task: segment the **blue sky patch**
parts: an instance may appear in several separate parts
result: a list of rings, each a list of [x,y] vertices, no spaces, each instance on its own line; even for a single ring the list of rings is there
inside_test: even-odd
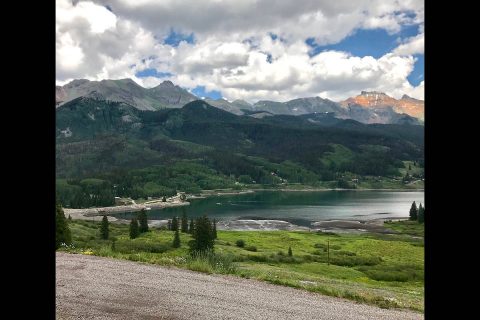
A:
[[[331,50],[348,52],[355,56],[363,57],[366,56],[371,56],[377,59],[396,48],[399,44],[397,40],[398,38],[404,39],[418,35],[418,25],[404,26],[399,33],[389,35],[385,29],[372,29],[370,30],[360,29],[336,44],[318,46],[315,42],[313,38],[308,38],[306,42],[312,49],[309,55],[314,56],[324,51],[331,51]]]
[[[195,42],[194,34],[192,33],[188,35],[189,34],[178,33],[176,32],[172,29],[169,34],[164,40],[164,43],[170,45],[174,47],[176,47],[179,45],[181,41],[186,41],[186,42],[191,44]]]
[[[407,78],[410,83],[414,86],[416,86],[420,84],[420,82],[424,80],[424,56],[423,54],[421,55],[415,55],[413,56],[417,59],[414,65],[414,69]]]
[[[205,86],[198,86],[191,90],[191,91],[193,94],[200,98],[203,97],[214,99],[218,99],[222,98],[222,96],[221,92],[216,90],[208,91],[205,90]]]
[[[135,76],[140,78],[147,77],[154,77],[158,78],[169,77],[174,75],[168,72],[158,72],[156,69],[150,68],[140,71],[135,73]]]
[[[275,40],[279,37],[275,34],[270,32],[269,34],[272,40]]]
[[[332,50],[339,51],[348,52],[355,56],[363,57],[367,56],[371,56],[377,59],[386,54],[392,51],[400,44],[399,40],[405,41],[408,38],[418,35],[418,25],[409,25],[403,26],[401,32],[394,34],[389,34],[385,29],[373,29],[369,30],[361,29],[336,44],[318,46],[315,42],[313,38],[309,38],[304,42],[312,48],[308,55],[314,56],[324,51],[328,51]],[[416,87],[423,80],[424,70],[424,54],[420,55],[415,55],[416,61],[412,72],[408,77],[409,82]]]
[[[267,55],[266,61],[271,64],[273,60],[272,57],[273,56],[269,53],[266,53]]]

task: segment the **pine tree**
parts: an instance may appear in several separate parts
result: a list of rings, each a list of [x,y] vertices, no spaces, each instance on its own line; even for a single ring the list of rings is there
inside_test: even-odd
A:
[[[137,238],[140,233],[139,231],[139,227],[138,222],[136,218],[132,218],[130,225],[130,238],[133,239]]]
[[[288,252],[288,256],[292,256],[293,255],[291,247],[289,245]]]
[[[178,228],[175,232],[173,243],[172,247],[173,246],[175,248],[179,248],[181,244],[180,239]]]
[[[212,233],[213,239],[217,239],[216,221],[215,217],[213,220],[212,229]]]
[[[195,226],[194,228],[194,222],[193,217],[190,222],[189,229],[189,231],[188,232],[193,235],[195,228],[194,230]]]
[[[163,195],[162,202],[166,202],[166,197],[164,196]]]
[[[424,207],[423,209],[421,202],[418,209],[418,211],[417,218],[419,223],[424,223]]]
[[[207,216],[205,214],[204,216],[197,218],[195,225],[195,231],[193,235],[194,240],[189,242],[190,250],[193,251],[199,251],[214,250],[214,242],[212,230],[212,225]]]
[[[63,209],[60,204],[57,204],[56,209],[56,236],[55,240],[56,248],[57,250],[63,242],[67,245],[71,245],[71,233],[66,220]]]
[[[413,170],[411,168],[411,164],[409,164],[409,166],[408,170]]]
[[[71,216],[70,215],[69,213],[68,217],[68,221],[71,222],[72,220]]]
[[[139,228],[139,232],[142,233],[147,232],[148,230],[148,223],[146,211],[147,210],[143,209],[138,213]]]
[[[171,220],[168,220],[167,223],[167,230],[172,230],[172,224]]]
[[[100,229],[101,238],[105,240],[107,240],[109,237],[109,224],[108,219],[106,215],[104,215],[102,219],[102,221]]]
[[[176,216],[174,216],[172,220],[172,224],[171,229],[173,231],[177,231],[178,229],[178,220]]]
[[[183,233],[187,233],[188,231],[188,218],[187,218],[185,210],[183,208],[183,214],[181,220],[181,232]]]
[[[409,220],[415,221],[417,220],[417,216],[418,212],[417,207],[415,201],[412,204],[412,205],[409,212],[409,216],[410,216]]]

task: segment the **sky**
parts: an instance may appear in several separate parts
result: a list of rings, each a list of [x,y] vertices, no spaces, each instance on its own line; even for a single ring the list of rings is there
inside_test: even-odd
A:
[[[200,97],[223,98],[230,101],[242,99],[252,103],[261,100],[287,101],[296,98],[317,96],[337,101],[358,95],[362,91],[381,91],[398,99],[404,94],[419,99],[424,99],[424,1],[408,0],[397,1],[383,0],[242,0],[97,0],[93,1],[71,0],[56,0],[56,85],[63,85],[75,79],[101,80],[130,78],[143,87],[151,89],[167,79]]]

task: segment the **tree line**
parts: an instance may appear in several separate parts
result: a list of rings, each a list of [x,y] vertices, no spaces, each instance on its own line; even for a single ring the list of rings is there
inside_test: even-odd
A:
[[[425,209],[420,202],[418,209],[415,201],[414,200],[409,211],[409,220],[413,221],[417,221],[420,223],[424,223],[425,215],[424,210],[425,212]]]
[[[181,242],[179,232],[190,234],[194,238],[187,243],[191,252],[209,250],[213,251],[214,247],[214,242],[217,238],[216,219],[211,220],[205,215],[195,219],[191,218],[189,223],[185,210],[180,220],[176,215],[170,221],[169,219],[167,229],[174,232],[174,238],[172,242],[172,247],[177,248],[181,246]],[[66,219],[62,205],[56,204],[56,230],[55,245],[57,250],[63,245],[72,245],[71,232],[68,224],[71,218]],[[129,227],[129,235],[130,239],[134,239],[144,233],[149,232],[148,220],[146,210],[142,209],[135,217],[131,219]],[[110,237],[109,222],[105,214],[100,223],[100,238],[107,241]]]

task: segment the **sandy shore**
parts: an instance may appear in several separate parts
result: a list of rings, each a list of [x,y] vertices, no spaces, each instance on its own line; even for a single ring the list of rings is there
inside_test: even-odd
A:
[[[235,220],[219,221],[217,225],[217,230],[247,231],[273,231],[277,230],[298,231],[310,231],[310,228],[296,225],[286,221],[278,220],[268,220],[242,219],[240,220]]]
[[[134,204],[121,206],[117,206],[96,208],[72,209],[68,208],[64,208],[64,213],[67,218],[69,214],[72,219],[77,219],[99,221],[101,220],[103,215],[108,215],[108,221],[116,221],[125,220],[123,219],[118,219],[109,215],[130,212],[136,212],[144,209],[148,210],[153,209],[158,209],[170,207],[185,206],[191,203],[187,201],[175,200],[168,202],[157,201],[159,202],[150,202],[143,204]]]
[[[402,192],[422,192],[425,190],[423,189],[350,189],[332,188],[328,189],[324,188],[317,188],[299,189],[295,189],[284,188],[280,189],[252,189],[253,192],[260,191],[272,191],[293,192],[318,192],[323,191],[321,192],[328,191],[381,191]]]
[[[314,222],[312,224],[312,231],[332,232],[337,233],[361,233],[366,232],[379,233],[391,234],[398,233],[384,226],[384,221],[389,220],[405,220],[409,218],[400,219],[400,218],[390,219],[392,218],[378,218],[380,219],[366,220],[368,221],[356,220],[329,220]]]
[[[248,231],[273,231],[277,230],[294,231],[328,232],[337,233],[362,233],[366,232],[392,234],[397,233],[384,225],[384,221],[389,220],[404,220],[409,218],[402,219],[398,218],[393,219],[389,218],[378,218],[380,219],[367,220],[367,221],[351,219],[347,220],[329,220],[312,222],[311,227],[299,226],[283,220],[255,219],[244,219],[219,221],[217,225],[217,230]]]

